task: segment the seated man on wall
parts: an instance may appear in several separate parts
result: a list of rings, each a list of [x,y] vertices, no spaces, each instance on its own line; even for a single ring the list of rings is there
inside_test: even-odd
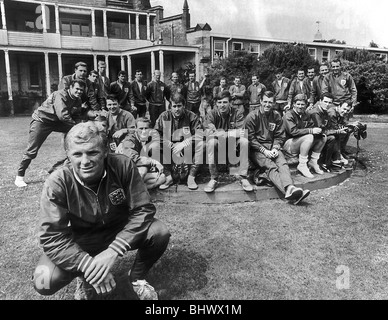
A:
[[[128,134],[135,131],[135,120],[132,114],[129,112],[120,108],[117,97],[111,94],[106,97],[106,104],[108,109],[107,118],[107,125],[108,137],[109,145],[111,152],[115,152],[123,147],[119,146],[126,136]]]
[[[158,187],[166,181],[165,176],[163,172],[164,168],[162,164],[158,160],[160,157],[160,138],[158,133],[154,134],[150,131],[155,131],[150,127],[151,121],[147,118],[138,118],[136,121],[136,131],[126,136],[122,143],[122,153],[132,159],[136,165],[142,178],[148,189],[152,189]]]
[[[314,122],[314,126],[322,129],[324,134],[327,136],[327,140],[322,152],[320,164],[323,169],[328,172],[338,170],[342,168],[341,161],[340,163],[341,156],[339,146],[339,139],[340,135],[346,133],[346,129],[342,128],[337,130],[329,129],[329,117],[328,110],[329,110],[334,98],[330,93],[325,93],[317,103],[311,109],[307,111],[309,118]]]
[[[80,277],[75,296],[76,300],[87,300],[99,295],[110,294],[117,285],[111,270],[117,260],[131,250],[137,250],[136,257],[128,276],[134,291],[141,300],[154,300],[158,298],[155,289],[146,282],[145,277],[153,265],[163,254],[167,247],[170,235],[165,225],[154,217],[156,211],[145,186],[133,161],[123,155],[109,153],[107,146],[107,137],[105,132],[98,129],[94,122],[85,122],[74,126],[65,137],[65,148],[69,163],[55,171],[49,176],[44,185],[41,198],[41,210],[39,226],[39,238],[43,253],[34,272],[33,281],[35,290],[42,295],[51,295],[67,285],[76,277]]]
[[[283,124],[286,135],[286,141],[284,144],[283,149],[289,154],[294,156],[299,155],[299,163],[296,169],[304,176],[310,178],[314,178],[314,175],[310,171],[308,165],[318,174],[322,174],[324,173],[319,166],[318,161],[320,158],[322,150],[326,142],[327,138],[322,132],[321,128],[315,126],[313,122],[306,116],[307,98],[305,94],[297,94],[293,100],[293,109],[287,111],[283,118]],[[311,157],[309,162],[309,155],[311,152]]]
[[[347,115],[351,112],[352,108],[348,103],[344,102],[342,105],[331,108],[328,111],[328,128],[332,133],[334,130],[334,134],[338,143],[339,157],[335,158],[338,167],[339,162],[343,164],[343,165],[347,165],[349,162],[344,155],[347,143],[351,134],[353,130],[349,125],[348,121],[346,119]]]
[[[274,93],[266,90],[263,94],[259,108],[249,113],[245,121],[245,128],[247,129],[250,149],[250,158],[253,163],[261,169],[265,170],[267,178],[271,181],[278,190],[284,195],[286,200],[294,201],[294,204],[298,204],[310,194],[310,191],[295,187],[287,162],[281,150],[285,140],[285,134],[282,122],[282,118],[279,112],[274,110],[275,104],[274,97]]]
[[[243,189],[248,192],[255,190],[248,180],[248,140],[245,136],[244,123],[244,110],[231,107],[231,95],[227,90],[217,96],[216,107],[208,113],[204,123],[204,126],[207,138],[207,145],[206,149],[208,157],[209,170],[211,175],[211,179],[203,191],[210,193],[214,191],[218,184],[218,179],[217,160],[223,156],[225,163],[232,158],[237,158],[235,154],[239,146],[240,156],[240,164],[236,175],[240,181]]]
[[[190,171],[187,180],[187,185],[190,190],[195,190],[199,188],[195,180],[195,178],[201,164],[203,164],[203,151],[204,147],[203,138],[203,131],[199,116],[191,111],[185,109],[185,100],[182,94],[177,93],[171,97],[171,109],[163,112],[156,121],[155,128],[158,132],[161,139],[164,170],[166,177],[166,182],[159,187],[161,190],[165,190],[175,183],[172,174],[172,170],[175,165],[190,165]]]

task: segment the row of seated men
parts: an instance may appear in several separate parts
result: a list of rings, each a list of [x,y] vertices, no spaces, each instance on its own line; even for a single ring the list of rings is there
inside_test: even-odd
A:
[[[195,190],[199,187],[195,180],[199,167],[204,164],[209,166],[210,180],[203,191],[213,193],[219,183],[218,164],[223,163],[239,164],[230,168],[232,174],[237,176],[243,189],[248,192],[255,191],[248,178],[249,162],[259,169],[254,173],[265,181],[269,181],[284,194],[286,199],[298,203],[309,195],[309,191],[295,187],[286,158],[298,157],[297,170],[306,178],[314,178],[313,173],[320,175],[325,172],[341,170],[347,162],[342,153],[352,130],[345,119],[345,115],[351,110],[346,103],[340,106],[332,106],[333,98],[328,92],[313,107],[306,111],[307,99],[303,94],[296,96],[292,109],[286,112],[283,118],[274,108],[274,94],[268,90],[264,93],[258,108],[254,110],[244,119],[242,110],[232,107],[230,92],[224,91],[217,100],[215,108],[208,113],[204,121],[198,116],[185,108],[184,96],[176,93],[171,99],[171,108],[161,114],[153,128],[149,119],[142,117],[135,119],[119,108],[117,101],[113,98],[108,98],[109,115],[107,120],[111,151],[124,154],[132,158],[149,188],[159,187],[163,191],[178,181],[174,179],[175,169],[183,167],[176,164],[186,164],[187,183],[188,189]],[[121,118],[132,118],[122,127]],[[112,119],[112,114],[117,114],[116,120]]]

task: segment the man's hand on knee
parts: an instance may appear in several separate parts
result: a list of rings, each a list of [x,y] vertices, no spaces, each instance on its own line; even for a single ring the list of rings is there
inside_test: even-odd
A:
[[[93,260],[85,271],[84,276],[87,282],[94,286],[96,284],[98,285],[102,283],[107,276],[117,257],[118,253],[112,249],[108,248],[93,258]]]
[[[112,274],[111,275],[110,271],[100,284],[93,284],[93,286],[96,291],[98,295],[102,295],[111,293],[115,288],[116,287],[116,283]]]

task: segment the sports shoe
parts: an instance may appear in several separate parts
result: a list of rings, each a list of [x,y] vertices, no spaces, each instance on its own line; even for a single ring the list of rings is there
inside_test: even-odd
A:
[[[145,280],[137,280],[136,282],[132,282],[133,289],[137,295],[140,300],[158,300],[158,296],[154,288]]]
[[[244,191],[248,192],[252,192],[254,189],[252,185],[250,183],[246,178],[244,178],[240,180],[240,183]]]
[[[330,169],[328,165],[326,164],[322,164],[321,167],[324,172],[330,173]]]
[[[294,202],[294,205],[297,205],[298,204],[303,200],[309,196],[310,192],[310,190],[306,189],[307,190],[303,190],[302,196]]]
[[[170,175],[166,177],[166,181],[162,184],[159,187],[160,190],[165,190],[169,188],[170,186],[174,184],[174,183],[173,179],[171,175]]]
[[[287,200],[294,200],[300,198],[302,196],[303,190],[292,185],[291,185],[287,188],[285,196],[286,201]]]
[[[324,174],[324,171],[322,171],[319,165],[317,165],[319,164],[310,160],[308,163],[308,164],[314,171],[316,173],[320,175]]]
[[[26,187],[27,185],[24,180],[24,177],[20,176],[16,176],[14,183],[17,187],[22,188],[22,187]]]
[[[91,300],[95,299],[96,295],[95,288],[94,290],[93,286],[86,282],[86,280],[82,277],[77,277],[76,291],[75,291],[74,295],[74,299],[77,300]]]
[[[190,175],[189,174],[187,181],[187,185],[190,190],[194,190],[198,189],[198,186],[195,181],[195,177],[194,177]]]
[[[312,175],[309,169],[306,164],[300,164],[297,166],[297,170],[304,176],[308,178],[314,178],[314,177],[313,173]]]
[[[344,165],[348,165],[349,163],[349,162],[341,153],[341,157],[340,160]]]
[[[214,192],[214,191],[216,188],[218,184],[218,183],[215,179],[211,179],[207,185],[204,189],[204,190],[206,193],[210,193]]]
[[[331,167],[332,171],[337,172],[343,169],[344,169],[344,168],[341,161],[337,160],[339,161],[333,161],[331,165]]]

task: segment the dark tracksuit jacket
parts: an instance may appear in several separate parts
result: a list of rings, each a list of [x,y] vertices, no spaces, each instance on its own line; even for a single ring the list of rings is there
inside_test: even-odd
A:
[[[150,199],[148,192],[132,160],[123,155],[115,154],[108,154],[105,165],[105,174],[100,183],[97,193],[82,184],[75,174],[70,163],[52,173],[46,181],[44,185],[40,201],[41,205],[39,239],[44,252],[54,264],[67,271],[74,272],[86,270],[94,255],[109,247],[116,251],[121,257],[128,249],[135,249],[142,240],[152,222],[156,210]]]

